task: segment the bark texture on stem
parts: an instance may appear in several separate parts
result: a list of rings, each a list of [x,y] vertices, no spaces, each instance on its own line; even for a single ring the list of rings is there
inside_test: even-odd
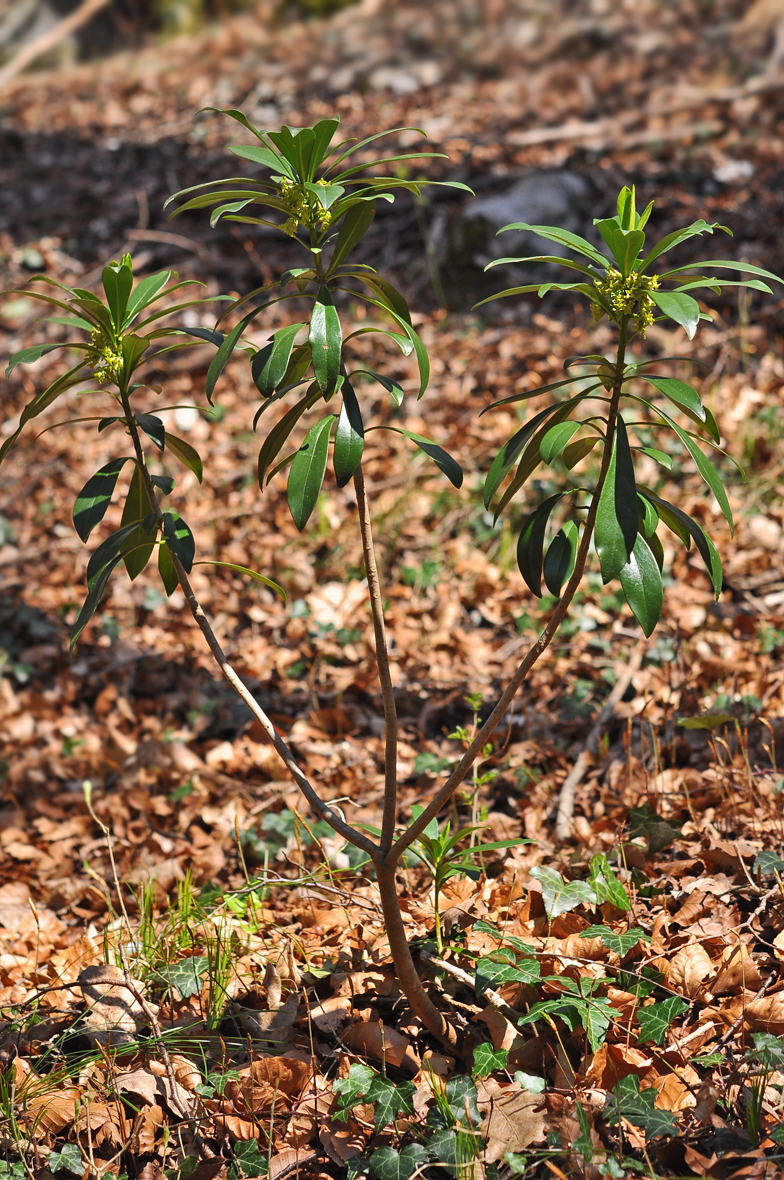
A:
[[[380,846],[381,857],[385,857],[392,845],[397,808],[397,766],[398,720],[391,675],[381,590],[372,533],[372,522],[367,499],[363,472],[360,464],[354,476],[354,484],[357,496],[360,530],[374,630],[377,662],[385,724],[385,783],[382,831]]]
[[[378,884],[386,928],[398,981],[415,1015],[422,1021],[429,1032],[434,1036],[452,1053],[461,1054],[462,1043],[455,1028],[445,1018],[426,993],[412,958],[399,903],[394,870],[378,864],[377,869]]]

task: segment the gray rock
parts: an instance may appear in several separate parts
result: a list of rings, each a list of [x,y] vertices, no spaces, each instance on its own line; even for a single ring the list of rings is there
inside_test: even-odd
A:
[[[463,215],[467,231],[464,240],[472,246],[472,262],[481,267],[497,257],[523,257],[542,253],[564,257],[568,251],[563,247],[527,231],[510,231],[496,238],[497,232],[508,224],[516,222],[557,226],[592,238],[592,202],[588,183],[579,175],[565,170],[534,172],[519,179],[504,191],[491,196],[474,199],[465,206]],[[536,281],[544,268],[530,265],[515,268],[515,278],[519,279],[522,271],[531,272],[531,281]],[[476,233],[479,226],[485,234]]]

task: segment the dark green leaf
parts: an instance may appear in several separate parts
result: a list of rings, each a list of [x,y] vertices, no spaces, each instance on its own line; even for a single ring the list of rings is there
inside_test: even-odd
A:
[[[333,1117],[340,1121],[345,1121],[352,1107],[365,1098],[376,1076],[374,1072],[369,1066],[359,1063],[352,1063],[349,1068],[348,1077],[341,1079],[337,1079],[333,1084],[333,1093],[338,1094],[338,1105]]]
[[[688,1004],[678,997],[668,997],[665,1001],[648,1006],[638,1008],[636,1014],[641,1029],[638,1039],[639,1045],[651,1041],[658,1045],[662,1044],[666,1032],[673,1020],[680,1016],[688,1010]]]
[[[287,601],[287,595],[284,589],[272,579],[268,578],[249,568],[239,565],[235,563],[211,559],[205,559],[194,563],[194,565],[212,565],[223,568],[226,568],[262,583],[277,593],[283,598],[284,602]]]
[[[404,397],[404,391],[401,385],[395,380],[384,375],[371,370],[359,370],[357,372],[366,373],[372,377],[377,381],[390,393],[395,404],[398,408],[402,404]]]
[[[389,1146],[383,1145],[374,1149],[369,1164],[369,1175],[372,1180],[408,1180],[416,1172],[420,1174],[429,1157],[429,1153],[421,1144],[410,1143],[399,1152]]]
[[[178,576],[167,544],[164,537],[159,543],[158,552],[158,570],[167,595],[169,598],[177,588],[179,584]]]
[[[309,342],[311,346],[313,366],[317,382],[324,397],[327,401],[336,390],[340,373],[342,342],[342,334],[340,320],[330,292],[326,286],[322,285],[312,311],[309,330]]]
[[[617,1122],[619,1114],[634,1125],[642,1128],[645,1132],[646,1138],[650,1139],[673,1134],[677,1123],[677,1115],[655,1107],[655,1102],[659,1092],[653,1088],[640,1091],[640,1079],[633,1074],[621,1079],[614,1089],[604,1115],[611,1124]]]
[[[541,503],[535,511],[523,521],[517,545],[517,560],[520,571],[526,583],[536,597],[542,597],[541,586],[544,538],[550,514],[555,505],[564,493],[558,493]]]
[[[195,542],[190,529],[186,523],[177,512],[172,510],[163,514],[163,534],[169,550],[182,565],[187,573],[191,572],[195,555]]]
[[[122,554],[115,554],[112,558],[101,564],[100,569],[92,580],[92,584],[88,581],[88,595],[83,604],[78,617],[71,631],[70,640],[70,648],[72,649],[85,628],[99,606],[107,585],[110,575],[122,559]]]
[[[118,332],[121,330],[133,284],[132,268],[124,260],[120,263],[111,263],[102,270],[102,281],[114,326]]]
[[[784,868],[784,858],[778,853],[772,850],[764,850],[757,853],[752,867],[752,871],[756,876],[757,872],[763,876],[770,876],[776,873],[780,873]]]
[[[412,1082],[403,1082],[396,1085],[386,1078],[376,1075],[365,1093],[365,1101],[374,1103],[374,1130],[378,1134],[402,1114],[414,1115],[413,1098],[415,1088]]]
[[[580,938],[592,938],[599,937],[607,948],[618,955],[621,962],[631,950],[639,944],[640,940],[647,937],[641,928],[636,927],[618,932],[613,932],[611,928],[605,925],[593,925],[580,932]]]
[[[580,422],[566,421],[551,427],[545,434],[540,445],[541,456],[545,463],[550,464],[563,450],[580,427]]]
[[[563,449],[563,462],[565,467],[570,470],[574,467],[593,450],[597,443],[601,441],[600,436],[588,436],[571,443]]]
[[[644,376],[642,379],[653,385],[678,407],[689,411],[701,422],[706,422],[705,408],[697,391],[685,382],[669,378]]]
[[[482,1120],[476,1104],[477,1100],[477,1092],[476,1087],[472,1079],[464,1075],[457,1075],[452,1077],[446,1082],[445,1091],[445,1097],[456,1120],[465,1127],[478,1127]]]
[[[682,539],[689,549],[690,544],[689,537],[693,538],[697,549],[703,559],[710,576],[716,598],[720,595],[723,583],[723,574],[720,556],[707,534],[693,519],[680,509],[646,490],[643,494],[655,504],[660,517],[666,525]]]
[[[18,438],[27,422],[38,416],[62,394],[83,380],[84,362],[80,360],[78,364],[59,377],[43,391],[35,395],[22,411],[19,422],[19,426],[7,437],[0,448],[0,464],[2,462]]]
[[[172,271],[163,271],[146,277],[137,284],[129,298],[123,323],[123,329],[143,310],[153,302],[161,293],[171,277]]]
[[[343,401],[336,432],[333,456],[333,460],[337,486],[344,487],[353,476],[361,461],[364,448],[364,428],[360,408],[354,390],[346,378],[341,387]]]
[[[646,637],[650,636],[660,618],[663,602],[662,576],[657,562],[649,545],[640,532],[636,538],[632,552],[627,561],[620,569],[619,576],[626,600]]]
[[[659,291],[649,291],[650,298],[664,314],[666,318],[670,318],[684,328],[689,339],[693,339],[699,322],[700,312],[698,302],[689,295],[673,292]]]
[[[287,487],[288,503],[294,521],[299,531],[304,528],[315,506],[325,475],[328,453],[330,433],[335,420],[334,415],[330,414],[323,418],[311,428],[291,465]]]
[[[686,447],[693,459],[702,477],[714,495],[730,527],[731,534],[734,535],[734,525],[731,510],[727,496],[720,478],[713,465],[696,444],[689,433],[683,430],[663,411],[659,410],[660,415],[676,433]]]
[[[640,531],[649,542],[658,525],[659,521],[658,514],[652,503],[645,497],[638,492],[638,501],[640,520]]]
[[[642,446],[638,446],[634,448],[642,453],[647,455],[652,458],[667,470],[672,470],[672,458],[664,452],[654,448]]]
[[[150,478],[153,485],[161,490],[164,495],[170,495],[175,485],[174,479],[169,476],[151,474]]]
[[[272,395],[282,382],[289,365],[295,337],[303,325],[296,323],[285,327],[274,333],[270,343],[259,350],[252,359],[251,368],[253,379],[262,397],[266,398]]]
[[[477,962],[475,970],[475,990],[479,998],[488,987],[494,989],[507,982],[531,983],[540,979],[540,964],[534,959],[523,959],[518,962],[512,952],[505,949],[494,953],[492,957],[484,957]]]
[[[209,367],[205,384],[205,391],[208,401],[212,405],[212,398],[216,384],[229,360],[236,345],[250,318],[246,316],[241,320],[237,324],[221,342]]]
[[[71,344],[55,343],[46,343],[23,349],[12,355],[5,371],[6,378],[10,377],[13,370],[18,364],[27,364],[35,362],[45,355],[57,349],[71,347]]]
[[[579,523],[572,521],[567,521],[558,532],[548,548],[543,565],[543,573],[545,584],[550,593],[556,597],[560,596],[561,588],[571,575],[574,568],[579,538]]]
[[[152,414],[142,413],[137,412],[134,416],[137,423],[153,442],[160,451],[164,451],[165,441],[165,430],[162,421],[156,416]]]
[[[436,464],[456,488],[461,487],[463,479],[463,472],[461,467],[444,448],[420,435],[399,427],[390,426],[379,429],[391,429],[416,443]]]
[[[626,890],[609,865],[606,855],[598,854],[591,858],[589,866],[589,883],[595,892],[597,905],[601,905],[608,902],[618,909],[625,912],[632,907]]]
[[[545,909],[550,920],[581,905],[592,907],[596,906],[596,896],[593,888],[587,882],[577,881],[566,882],[559,872],[549,867],[538,866],[530,870],[530,875],[540,882]]]
[[[270,466],[274,461],[302,414],[320,398],[320,391],[312,386],[310,392],[286,412],[270,431],[260,449],[258,460],[258,472],[259,486],[263,491],[265,477]]]
[[[633,465],[625,424],[619,414],[617,423],[612,456],[606,478],[600,496],[596,519],[595,542],[600,561],[603,583],[607,583],[618,575],[632,552],[637,534],[638,522],[637,496]]]
[[[167,432],[165,437],[166,447],[188,468],[196,475],[197,479],[201,484],[203,477],[203,464],[198,452],[187,442]]]
[[[141,468],[135,463],[122,515],[121,528],[125,528],[138,521],[138,528],[129,536],[126,551],[125,564],[129,577],[133,580],[142,572],[149,560],[154,547],[154,536],[144,527],[147,519],[154,511],[145,486]]]
[[[674,841],[681,833],[681,829],[673,826],[661,816],[651,810],[650,805],[646,802],[638,807],[631,809],[629,813],[629,834],[632,839],[638,836],[643,836],[648,839],[649,850],[652,854],[662,850]]]
[[[78,535],[83,542],[87,541],[93,528],[102,520],[110,503],[119,475],[124,465],[132,457],[127,456],[108,462],[87,481],[77,497],[73,508],[73,522]]]
[[[186,999],[200,992],[203,982],[203,978],[211,965],[206,955],[194,955],[187,958],[178,960],[166,966],[159,972],[169,986],[175,989],[181,999]]]
[[[574,403],[574,398],[567,402],[552,405],[540,411],[513,435],[497,454],[487,474],[484,490],[484,504],[487,509],[496,491],[521,454],[527,443],[547,419],[558,412],[566,416]]]
[[[494,1071],[505,1069],[507,1064],[508,1051],[504,1049],[495,1050],[489,1042],[482,1042],[475,1048],[474,1053],[472,1072],[474,1078],[485,1078]]]
[[[351,207],[345,215],[335,245],[330,265],[330,271],[342,264],[365,234],[371,225],[375,215],[375,204],[371,201],[363,201]]]

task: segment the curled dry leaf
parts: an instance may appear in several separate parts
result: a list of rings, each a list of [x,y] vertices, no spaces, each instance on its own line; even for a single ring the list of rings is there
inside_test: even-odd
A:
[[[659,1091],[654,1105],[660,1109],[672,1112],[677,1112],[696,1105],[696,1098],[690,1089],[676,1073],[668,1073],[657,1079],[653,1086]]]
[[[741,945],[732,948],[729,955],[720,968],[717,975],[710,988],[713,995],[719,997],[734,995],[745,990],[758,990],[763,981],[761,974],[747,946]]]
[[[635,1074],[642,1081],[650,1075],[653,1069],[653,1059],[642,1050],[622,1043],[614,1044],[605,1042],[597,1051],[586,1073],[586,1082],[602,1090],[611,1091],[623,1077]]]
[[[351,1019],[352,1005],[351,997],[344,995],[335,995],[326,999],[322,1002],[310,1008],[310,1018],[319,1032],[333,1036],[342,1030]]]
[[[668,986],[686,996],[693,998],[701,991],[703,983],[714,973],[713,963],[701,943],[694,940],[676,952],[667,967],[666,980]]]
[[[313,1070],[310,1064],[297,1059],[283,1057],[260,1058],[241,1071],[240,1091],[246,1107],[255,1114],[269,1110],[274,1106],[288,1107],[293,1100],[299,1097],[312,1081]]]
[[[147,1018],[139,1002],[126,984],[124,974],[111,964],[100,964],[86,968],[79,973],[78,980],[84,1001],[88,1008],[84,1023],[88,1034],[97,1043],[102,1045],[128,1043],[147,1022]],[[144,995],[144,984],[137,980],[132,980],[134,986],[140,995]],[[155,1005],[150,1006],[157,1012]]]
[[[342,1036],[344,1044],[360,1053],[368,1055],[378,1061],[385,1059],[389,1064],[401,1068],[413,1075],[417,1073],[420,1067],[420,1061],[411,1048],[408,1038],[386,1025],[382,1026],[375,1022],[360,1021],[348,1028]]]
[[[516,1083],[504,1087],[492,1078],[477,1083],[477,1107],[484,1117],[480,1129],[486,1143],[484,1163],[494,1163],[502,1159],[506,1151],[521,1152],[532,1144],[542,1142],[546,1135],[547,1127],[545,1106],[540,1095],[531,1094]]]
[[[780,993],[770,996],[766,995],[750,1002],[746,1007],[744,1022],[751,1031],[763,1031],[778,1036],[784,1035],[784,993]]]
[[[67,1088],[60,1091],[44,1093],[28,1101],[24,1115],[24,1121],[38,1138],[43,1134],[53,1135],[70,1125],[74,1121],[76,1101],[83,1097],[76,1088]]]

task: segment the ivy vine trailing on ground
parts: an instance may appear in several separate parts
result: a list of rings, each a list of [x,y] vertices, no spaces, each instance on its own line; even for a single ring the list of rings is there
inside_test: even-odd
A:
[[[368,1166],[379,1179],[411,1176],[432,1155],[454,1169],[467,1166],[480,1155],[477,1079],[506,1063],[501,1051],[477,1046],[465,1021],[447,1018],[420,977],[401,914],[396,873],[405,852],[415,844],[430,860],[438,894],[449,874],[474,870],[480,857],[521,842],[508,840],[460,850],[479,825],[452,832],[437,819],[488,745],[519,688],[566,618],[594,546],[605,584],[616,579],[647,638],[659,619],[663,600],[661,523],[702,556],[716,596],[723,586],[720,556],[703,526],[635,478],[636,455],[670,467],[668,452],[647,442],[650,432],[668,431],[691,458],[732,528],[732,516],[722,477],[702,448],[724,455],[716,422],[692,385],[655,371],[660,361],[635,362],[630,346],[655,322],[671,321],[692,339],[701,320],[709,319],[693,293],[733,286],[770,292],[775,275],[744,262],[712,260],[656,271],[663,256],[690,238],[722,229],[701,219],[645,248],[652,203],[638,214],[633,187],[619,192],[616,215],[595,223],[610,256],[582,237],[555,227],[518,223],[508,229],[531,231],[569,251],[567,257],[543,255],[509,261],[547,263],[578,272],[579,281],[518,286],[493,297],[563,289],[586,297],[596,321],[606,317],[618,329],[615,357],[590,354],[567,359],[564,379],[503,398],[487,410],[550,394],[550,402],[521,425],[492,461],[485,483],[485,504],[501,514],[542,463],[552,466],[563,488],[529,510],[520,529],[516,552],[522,577],[538,597],[544,584],[557,600],[547,623],[483,722],[459,734],[465,750],[426,804],[402,827],[398,807],[398,726],[373,528],[372,498],[366,488],[363,461],[373,431],[394,429],[432,460],[457,489],[462,484],[462,468],[437,442],[393,423],[366,426],[362,394],[370,382],[380,385],[398,408],[405,394],[397,380],[363,366],[351,344],[368,333],[382,333],[417,363],[420,397],[429,383],[429,360],[404,296],[355,253],[373,220],[377,202],[436,181],[405,179],[403,170],[425,162],[433,153],[411,152],[355,162],[380,137],[335,143],[338,118],[300,129],[259,130],[239,111],[225,111],[256,139],[229,150],[262,171],[262,178],[243,176],[214,181],[174,195],[179,211],[210,208],[212,226],[223,220],[279,229],[299,252],[279,278],[227,303],[214,328],[187,327],[175,318],[203,300],[168,301],[183,286],[166,271],[135,283],[130,256],[103,269],[103,297],[35,276],[58,291],[32,294],[66,314],[56,320],[79,330],[86,339],[26,349],[12,357],[7,373],[58,348],[77,349],[82,358],[30,402],[0,451],[1,462],[25,426],[66,392],[84,384],[111,400],[96,429],[123,432],[131,447],[91,476],[75,501],[74,526],[85,543],[104,518],[126,464],[131,470],[120,527],[97,546],[88,562],[86,599],[71,635],[74,644],[98,608],[111,575],[123,563],[131,580],[139,576],[157,549],[159,576],[168,595],[179,585],[224,678],[254,715],[318,818],[365,854],[377,881],[395,972],[415,1017],[443,1045],[473,1065],[475,1078],[457,1077],[437,1087],[424,1141],[381,1149]],[[385,724],[384,805],[380,830],[354,826],[318,793],[270,719],[229,662],[190,583],[197,542],[180,512],[161,505],[176,490],[172,476],[155,468],[170,455],[202,480],[202,460],[191,445],[171,434],[155,411],[160,389],[144,380],[143,365],[205,340],[217,349],[206,377],[205,398],[219,397],[221,375],[235,350],[245,350],[260,403],[253,411],[254,430],[278,415],[260,443],[257,474],[261,489],[286,469],[288,504],[297,529],[305,529],[323,489],[330,453],[337,487],[354,484]],[[626,990],[639,998],[657,982],[634,963],[647,934],[636,925],[617,931],[601,918],[630,911],[626,891],[604,856],[596,856],[587,882],[565,881],[553,868],[537,870],[548,922],[582,904],[598,919],[584,933],[617,954]],[[581,1031],[595,1053],[614,1019],[600,981],[559,977],[560,995],[531,1002],[526,1013],[505,1010],[518,1029],[538,1023]],[[341,1113],[362,1102],[374,1104],[374,1122],[383,1127],[411,1110],[409,1089],[356,1065],[335,1087]],[[547,985],[533,948],[490,930],[500,946],[476,962],[473,984],[480,996],[500,982]],[[654,1136],[673,1129],[636,1079],[623,1078],[616,1089],[616,1114]],[[261,348],[243,336],[268,308],[286,301],[311,304],[309,318],[278,328]],[[657,1043],[680,1010],[671,997],[646,1009],[640,1041]],[[601,456],[595,481],[572,473],[597,447]],[[362,301],[373,318],[348,325],[343,307]],[[272,587],[276,582],[249,568],[218,562]],[[534,1095],[544,1079],[521,1072],[528,1094]],[[422,953],[428,972],[449,970],[444,962]],[[592,1140],[584,1126],[581,1152],[589,1160]],[[437,918],[437,951],[443,952],[442,929]]]

